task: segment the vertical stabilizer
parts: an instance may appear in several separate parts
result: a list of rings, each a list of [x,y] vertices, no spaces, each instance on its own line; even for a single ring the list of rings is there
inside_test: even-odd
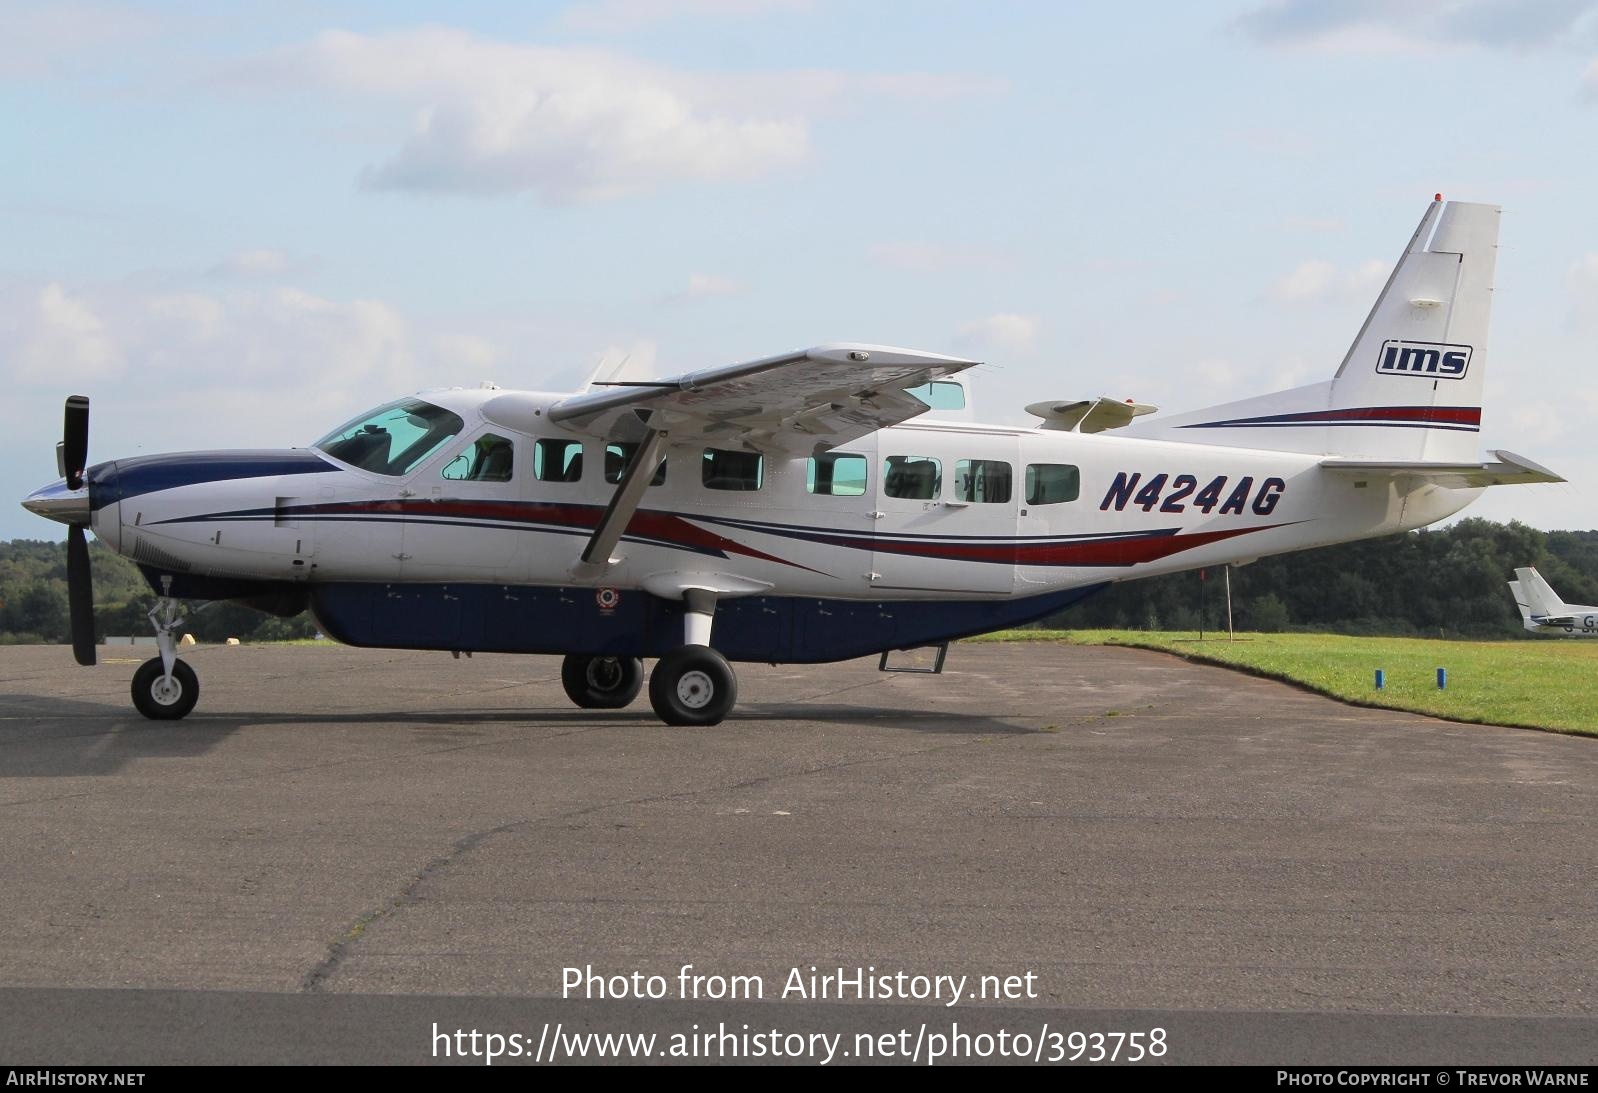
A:
[[[1433,202],[1334,378],[1330,400],[1333,406],[1371,415],[1384,426],[1367,430],[1355,429],[1357,443],[1384,447],[1386,457],[1448,462],[1475,460],[1477,453],[1500,211],[1493,205]]]
[[[1534,568],[1527,567],[1515,569],[1517,581],[1525,598],[1531,615],[1538,618],[1560,617],[1571,613],[1568,607]]]
[[[1443,201],[1438,198],[1429,207],[1331,380],[1131,427],[1127,433],[1199,442],[1389,461],[1467,462],[1476,460],[1500,211],[1497,206]]]

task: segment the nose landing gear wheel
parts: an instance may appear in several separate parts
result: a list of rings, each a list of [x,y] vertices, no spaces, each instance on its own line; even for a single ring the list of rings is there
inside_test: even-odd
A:
[[[636,698],[643,685],[643,665],[637,657],[598,657],[568,654],[563,661],[561,675],[565,692],[574,704],[584,709],[619,709],[627,706]]]
[[[137,710],[147,718],[157,720],[172,720],[184,718],[195,707],[199,694],[199,686],[196,674],[185,661],[175,661],[170,682],[164,678],[164,668],[161,658],[157,657],[143,663],[134,675],[131,687],[132,700]]]
[[[735,673],[723,656],[708,646],[688,645],[673,651],[657,661],[649,680],[650,701],[658,716],[670,725],[713,725],[722,721],[735,704],[737,689]]]

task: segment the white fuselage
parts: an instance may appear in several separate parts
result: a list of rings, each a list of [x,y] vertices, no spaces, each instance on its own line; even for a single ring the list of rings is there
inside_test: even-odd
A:
[[[481,405],[498,392],[458,390],[423,396],[461,415],[467,425],[456,438],[400,478],[363,471],[324,457],[325,469],[191,482],[124,495],[96,510],[92,528],[111,548],[147,565],[214,577],[281,582],[438,582],[647,588],[662,574],[717,576],[729,590],[846,600],[1004,599],[1218,564],[1423,526],[1459,510],[1480,492],[1374,479],[1366,482],[1320,470],[1318,455],[918,419],[837,448],[839,455],[859,455],[865,491],[854,496],[811,492],[807,459],[765,457],[757,490],[710,489],[701,471],[704,440],[673,437],[664,484],[649,487],[608,568],[586,574],[574,563],[616,486],[604,478],[604,443],[554,426],[519,435],[482,418]],[[483,433],[514,441],[514,466],[508,481],[461,481],[444,475]],[[533,444],[551,438],[584,444],[583,472],[574,482],[535,476]],[[1076,468],[1080,486],[1072,500],[1028,500],[1028,467]],[[989,501],[962,490],[961,461],[1011,468],[1009,497]],[[894,486],[884,472],[896,457],[928,457],[939,462],[936,488]]]

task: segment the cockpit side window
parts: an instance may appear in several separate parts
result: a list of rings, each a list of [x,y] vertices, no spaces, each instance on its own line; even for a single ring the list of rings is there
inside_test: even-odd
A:
[[[513,479],[514,447],[512,440],[490,433],[485,433],[442,468],[442,477],[450,481],[509,482]]]
[[[419,399],[406,399],[386,405],[353,420],[316,442],[315,447],[336,459],[366,471],[389,476],[403,476],[463,430],[464,422],[456,413]]]

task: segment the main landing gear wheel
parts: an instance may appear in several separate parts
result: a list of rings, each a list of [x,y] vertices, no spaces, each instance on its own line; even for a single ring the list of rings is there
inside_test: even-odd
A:
[[[567,654],[563,661],[561,675],[565,692],[574,704],[584,709],[619,709],[627,706],[636,698],[642,687],[644,675],[641,659],[629,657],[599,657]]]
[[[650,701],[658,716],[670,725],[713,725],[721,722],[734,706],[737,694],[736,676],[726,659],[712,648],[702,645],[688,645],[668,653],[656,663],[649,680]]]
[[[133,704],[147,718],[158,720],[172,720],[184,718],[195,707],[199,694],[199,686],[196,674],[186,662],[179,660],[174,663],[171,679],[166,680],[162,658],[156,657],[143,663],[134,675],[131,688]]]

